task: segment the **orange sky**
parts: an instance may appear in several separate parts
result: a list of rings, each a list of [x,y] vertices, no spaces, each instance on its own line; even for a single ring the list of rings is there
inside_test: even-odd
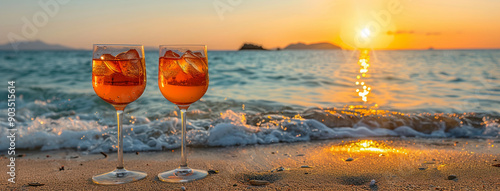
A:
[[[0,8],[1,13],[0,44],[7,43],[12,39],[29,40],[40,39],[48,43],[55,43],[77,48],[89,49],[95,43],[138,43],[148,46],[156,46],[160,44],[206,44],[212,50],[237,50],[245,41],[260,44],[267,48],[283,47],[291,43],[301,42],[310,43],[326,41],[341,45],[345,48],[402,49],[425,49],[432,47],[437,49],[500,48],[500,5],[500,1],[490,0],[417,0],[357,0],[341,0],[337,1],[323,0],[308,1],[304,0],[274,1],[255,0],[251,1],[241,0],[171,1],[109,1],[102,2],[95,0],[84,1],[66,0],[34,0],[30,1],[2,1]],[[26,25],[32,23],[36,31],[25,32]]]

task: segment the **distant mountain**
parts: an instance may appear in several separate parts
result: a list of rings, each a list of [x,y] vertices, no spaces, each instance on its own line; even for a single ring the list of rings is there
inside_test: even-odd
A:
[[[73,48],[68,47],[56,44],[48,44],[40,40],[35,40],[33,41],[27,41],[17,42],[19,43],[17,47],[19,51],[20,50],[73,50]],[[14,50],[13,46],[9,43],[5,43],[7,44],[0,45],[0,50]]]
[[[262,47],[262,46],[249,43],[245,43],[239,50],[241,51],[242,50],[267,50]]]
[[[285,47],[284,50],[297,50],[310,49],[314,50],[323,49],[340,49],[340,47],[330,43],[324,42],[320,43],[315,43],[307,45],[308,44],[301,43],[291,44]]]

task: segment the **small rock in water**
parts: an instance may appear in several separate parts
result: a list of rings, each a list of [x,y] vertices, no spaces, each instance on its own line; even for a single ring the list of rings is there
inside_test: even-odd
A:
[[[448,178],[448,180],[453,180],[457,178],[457,176],[455,175],[449,175]]]
[[[283,167],[279,167],[275,170],[278,171],[284,171],[284,168]]]
[[[353,161],[354,159],[350,157],[345,160],[346,161]]]
[[[251,180],[248,182],[252,185],[256,186],[260,186],[269,184],[269,182],[264,180]]]
[[[311,167],[307,165],[304,165],[299,168],[311,168]]]
[[[183,191],[187,189],[183,186],[181,186],[181,190],[183,190]]]
[[[49,156],[51,155],[46,155],[47,158],[51,157]]]
[[[373,178],[370,182],[370,186],[375,186],[376,182]]]

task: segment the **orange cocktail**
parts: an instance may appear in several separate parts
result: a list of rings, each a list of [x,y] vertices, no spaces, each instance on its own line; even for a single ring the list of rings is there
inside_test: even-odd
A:
[[[207,59],[202,53],[198,52],[186,51],[181,57],[176,53],[170,50],[168,50],[159,60],[159,88],[163,96],[171,102],[177,105],[189,105],[197,101],[204,95],[207,90],[209,82]]]
[[[119,54],[115,57],[110,54],[104,54],[99,58],[93,60],[92,84],[97,95],[104,100],[116,107],[123,107],[139,98],[144,91],[146,85],[145,62],[144,58],[140,58],[138,52],[135,50],[131,50]]]

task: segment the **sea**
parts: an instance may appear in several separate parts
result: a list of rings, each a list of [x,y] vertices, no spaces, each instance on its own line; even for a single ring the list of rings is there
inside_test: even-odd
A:
[[[208,51],[209,79],[209,88],[204,97],[189,108],[187,116],[187,142],[190,147],[219,147],[298,142],[331,139],[378,137],[417,137],[433,139],[456,138],[483,139],[500,139],[500,50],[288,50],[278,51]],[[117,130],[115,109],[96,95],[91,84],[91,67],[92,51],[0,51],[0,93],[0,151],[6,151],[9,147],[9,128],[16,128],[16,149],[40,151],[70,149],[91,153],[116,151]],[[175,149],[181,147],[179,109],[163,97],[158,88],[158,51],[147,51],[145,55],[147,70],[147,85],[144,94],[125,109],[123,122],[124,136],[124,151],[158,151]],[[8,81],[15,81],[15,121],[12,127],[8,120]]]

